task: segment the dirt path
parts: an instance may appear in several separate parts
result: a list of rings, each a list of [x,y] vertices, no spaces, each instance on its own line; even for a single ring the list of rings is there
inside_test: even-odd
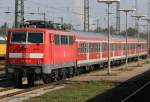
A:
[[[123,70],[121,69],[125,67],[124,66],[116,67],[117,68],[112,68],[111,75],[107,75],[107,69],[98,71],[92,72],[88,74],[86,74],[72,78],[72,79],[69,80],[74,81],[85,81],[100,80],[112,81],[119,82],[124,82],[131,78],[143,73],[150,70],[150,63],[148,64],[142,64],[142,66],[138,67],[137,68],[137,63],[131,63],[130,65],[129,63],[129,68],[125,70]]]

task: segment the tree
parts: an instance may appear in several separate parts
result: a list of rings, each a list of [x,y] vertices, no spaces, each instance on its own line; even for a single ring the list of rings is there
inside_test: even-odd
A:
[[[0,28],[0,35],[2,36],[6,36],[7,31],[8,27],[7,23],[5,22]]]
[[[93,31],[97,32],[106,33],[108,34],[108,28],[103,28],[103,29],[100,27],[97,28]],[[115,34],[115,30],[116,31],[113,27],[114,26],[110,26],[110,34]]]
[[[98,32],[102,32],[102,28],[100,27],[97,28],[93,31]]]
[[[132,36],[133,37],[137,35],[138,32],[139,31],[134,28],[131,27],[127,29],[128,36]],[[122,31],[120,34],[124,36],[126,35],[126,31]]]
[[[129,29],[128,27],[127,33],[128,31],[128,36],[134,36],[138,34],[138,30],[134,28],[130,27]]]

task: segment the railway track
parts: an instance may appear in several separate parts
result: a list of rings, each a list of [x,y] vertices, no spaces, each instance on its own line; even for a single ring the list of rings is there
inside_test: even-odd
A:
[[[150,82],[148,82],[142,86],[131,94],[121,101],[122,102],[130,102],[128,101],[133,99],[131,98],[133,98],[137,95],[143,90],[145,90],[143,89],[149,86],[150,86]]]
[[[0,89],[0,100],[11,97],[22,94],[29,92],[31,92],[35,90],[43,89],[47,90],[45,89],[52,89],[57,87],[63,85],[63,83],[66,81],[58,81],[60,82],[55,82],[48,84],[41,85],[37,85],[34,87],[29,88],[27,87],[20,89],[12,87],[4,88],[5,89]]]
[[[5,71],[3,70],[5,69],[0,67],[0,72]]]
[[[0,77],[0,83],[4,82],[9,80],[10,79]]]
[[[0,73],[3,72],[4,72],[5,66],[5,62],[4,62],[0,60]]]

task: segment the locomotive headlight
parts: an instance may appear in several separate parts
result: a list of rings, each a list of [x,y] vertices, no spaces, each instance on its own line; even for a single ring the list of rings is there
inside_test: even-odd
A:
[[[10,68],[8,68],[8,73],[14,73],[14,69]]]
[[[43,63],[39,60],[37,63],[37,65],[41,65]]]

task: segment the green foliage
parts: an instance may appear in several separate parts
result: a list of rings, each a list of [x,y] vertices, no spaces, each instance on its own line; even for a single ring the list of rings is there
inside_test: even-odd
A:
[[[103,29],[100,27],[99,27],[94,30],[95,32],[108,33],[108,28],[103,28]],[[110,32],[111,34],[115,34],[115,30],[116,31],[113,27],[114,26],[110,26]]]
[[[5,22],[0,28],[0,36],[6,36],[7,31],[8,27],[7,23]]]
[[[138,32],[138,30],[130,27],[130,29],[129,27],[127,31],[129,36],[135,36]]]
[[[133,36],[133,37],[137,35],[138,32],[139,31],[131,27],[129,29],[128,27],[127,33],[128,31],[128,36]],[[123,31],[122,30],[121,35],[125,35],[126,33],[127,32]]]

